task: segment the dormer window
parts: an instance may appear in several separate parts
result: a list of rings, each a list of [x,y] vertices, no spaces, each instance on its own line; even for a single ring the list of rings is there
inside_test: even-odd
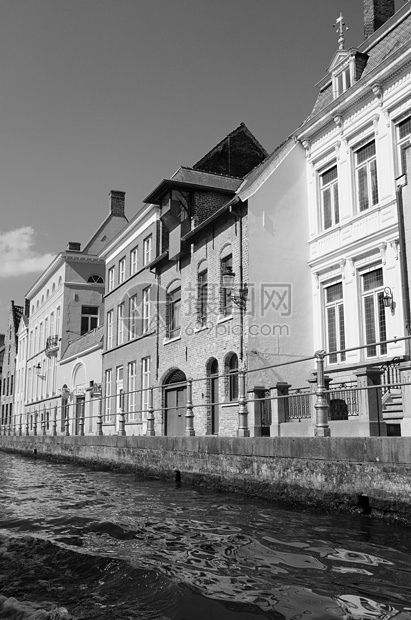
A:
[[[352,84],[351,71],[351,66],[348,66],[334,76],[334,98],[338,97],[344,93]]]

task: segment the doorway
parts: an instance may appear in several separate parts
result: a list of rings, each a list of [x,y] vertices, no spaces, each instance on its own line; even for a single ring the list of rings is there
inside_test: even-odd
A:
[[[165,403],[165,435],[170,436],[184,436],[186,423],[185,419],[186,411],[186,393],[187,389],[186,385],[181,384],[186,381],[186,376],[182,371],[176,370],[170,376],[165,386],[165,393],[164,397]]]
[[[219,392],[218,361],[214,359],[210,367],[210,388],[211,410],[211,434],[215,435],[219,435]]]
[[[78,396],[76,397],[75,420],[75,435],[79,435],[81,430],[81,419],[84,418],[85,401],[85,397],[83,396]]]
[[[271,410],[270,391],[268,390],[261,389],[259,390],[255,390],[255,436],[263,436],[270,437],[270,428],[272,421]]]

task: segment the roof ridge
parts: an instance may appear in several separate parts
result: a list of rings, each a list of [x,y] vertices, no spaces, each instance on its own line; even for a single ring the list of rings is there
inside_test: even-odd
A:
[[[257,139],[244,122],[241,122],[239,126],[238,126],[221,140],[201,158],[194,165],[194,167],[199,166],[211,156],[213,152],[217,151],[224,143],[226,141],[237,133],[241,130],[245,130],[248,136],[258,147],[260,149],[268,156],[268,154],[266,150]]]
[[[223,178],[226,178],[240,180],[244,178],[242,177],[241,177],[233,175],[228,175],[215,172],[200,170],[197,169],[191,166],[186,166],[182,165],[181,164],[180,169],[184,168],[182,169],[190,170],[199,174],[204,174],[211,175]]]

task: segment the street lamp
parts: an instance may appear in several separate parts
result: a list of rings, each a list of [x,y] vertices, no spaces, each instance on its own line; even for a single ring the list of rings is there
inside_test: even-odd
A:
[[[225,273],[222,274],[222,285],[226,290],[231,292],[231,300],[241,309],[245,310],[246,306],[247,296],[248,290],[246,286],[240,287],[237,294],[233,294],[235,278],[235,274],[232,270],[232,267],[228,266],[226,269]]]
[[[384,307],[391,308],[392,310],[393,306],[393,296],[392,291],[390,287],[386,286],[384,289],[383,294],[383,299]]]
[[[40,363],[38,363],[34,368],[36,376],[39,378],[43,380],[46,378],[46,375],[42,375],[41,373],[42,369]]]

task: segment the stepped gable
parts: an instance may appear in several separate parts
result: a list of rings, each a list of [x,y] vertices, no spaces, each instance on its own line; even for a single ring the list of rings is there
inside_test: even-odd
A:
[[[104,325],[101,326],[87,333],[70,343],[67,347],[62,358],[62,360],[69,358],[73,356],[78,355],[98,345],[104,346],[103,345]]]
[[[258,165],[268,156],[267,152],[249,130],[243,122],[235,130],[228,135],[193,166],[193,169],[225,176],[230,176],[242,178]]]
[[[13,314],[13,322],[14,330],[16,338],[17,340],[17,334],[19,327],[20,321],[23,315],[24,309],[22,306],[17,306],[13,304],[12,306]]]

